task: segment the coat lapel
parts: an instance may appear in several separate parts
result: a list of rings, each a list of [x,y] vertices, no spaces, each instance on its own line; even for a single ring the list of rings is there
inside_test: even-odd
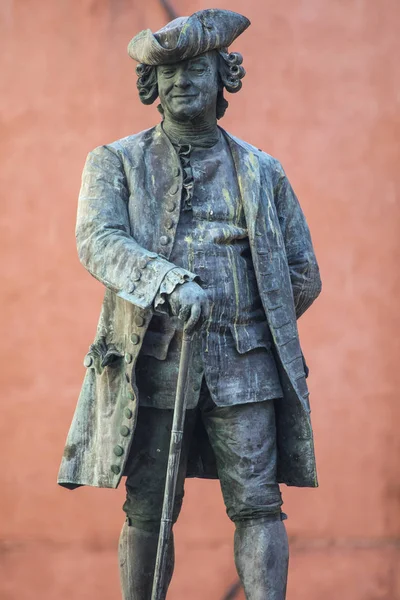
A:
[[[253,242],[255,238],[255,227],[260,201],[260,172],[259,161],[255,153],[248,150],[229,134],[224,131],[227,140],[232,154],[244,208],[250,242]]]

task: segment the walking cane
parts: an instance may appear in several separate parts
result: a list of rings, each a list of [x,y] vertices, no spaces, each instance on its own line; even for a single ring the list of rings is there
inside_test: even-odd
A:
[[[186,408],[186,396],[185,391],[187,379],[191,344],[193,332],[184,329],[182,343],[177,386],[169,452],[165,487],[160,530],[159,535],[151,600],[162,600],[168,546],[172,528],[172,519],[177,477],[178,473],[182,443]]]

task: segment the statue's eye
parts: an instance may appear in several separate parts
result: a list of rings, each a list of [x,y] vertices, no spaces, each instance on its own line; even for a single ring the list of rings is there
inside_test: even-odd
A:
[[[203,65],[192,65],[190,68],[191,71],[197,73],[204,73],[206,69]]]
[[[175,73],[175,69],[166,69],[162,71],[162,75],[166,77],[170,77],[174,75]]]

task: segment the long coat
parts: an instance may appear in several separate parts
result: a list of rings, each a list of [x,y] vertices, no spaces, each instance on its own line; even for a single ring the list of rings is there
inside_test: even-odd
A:
[[[138,392],[135,382],[135,365],[147,327],[152,317],[152,304],[165,274],[176,266],[168,261],[172,248],[179,214],[182,186],[182,170],[176,153],[160,125],[99,148],[89,154],[84,170],[78,210],[77,239],[79,257],[86,269],[107,287],[95,339],[84,359],[86,374],[67,440],[58,478],[59,484],[71,488],[83,485],[117,488],[123,474],[134,433],[138,406]],[[276,403],[276,415],[278,450],[278,480],[289,485],[316,487],[317,482],[307,385],[296,320],[311,304],[321,290],[319,273],[307,224],[296,197],[279,162],[267,154],[223,131],[231,150],[242,198],[253,262],[261,298],[274,341],[274,350],[285,398]],[[187,476],[217,477],[214,458],[205,434],[194,439]]]

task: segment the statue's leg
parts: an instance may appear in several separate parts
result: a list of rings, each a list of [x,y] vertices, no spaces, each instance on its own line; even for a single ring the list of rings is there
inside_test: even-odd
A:
[[[127,494],[124,508],[127,518],[120,535],[119,552],[120,575],[123,600],[149,600],[151,596],[165,484],[173,411],[154,408],[140,407],[135,431],[126,471],[127,477],[126,486]],[[177,521],[183,499],[187,459],[192,423],[195,417],[193,410],[187,412],[184,437],[177,483],[173,520]],[[173,573],[174,561],[173,537],[171,538],[167,563],[165,596]]]
[[[120,577],[123,600],[149,600],[151,596],[158,539],[158,533],[146,531],[130,525],[126,521],[122,529],[119,542],[119,555]],[[172,537],[169,545],[165,578],[165,589],[164,591],[165,597],[172,577],[174,565],[174,546]]]
[[[243,585],[247,600],[284,600],[286,596],[286,587],[288,564],[288,545],[286,532],[281,517],[281,496],[276,476],[277,448],[274,403],[268,400],[264,402],[241,404],[231,406],[219,407],[210,402],[203,405],[202,412],[203,419],[216,459],[219,477],[228,515],[235,524],[235,560],[239,576]]]
[[[236,523],[235,540],[235,559],[236,567],[248,600],[284,600],[286,596],[286,591],[289,555],[287,533],[279,515],[274,519],[265,520],[261,518]]]

